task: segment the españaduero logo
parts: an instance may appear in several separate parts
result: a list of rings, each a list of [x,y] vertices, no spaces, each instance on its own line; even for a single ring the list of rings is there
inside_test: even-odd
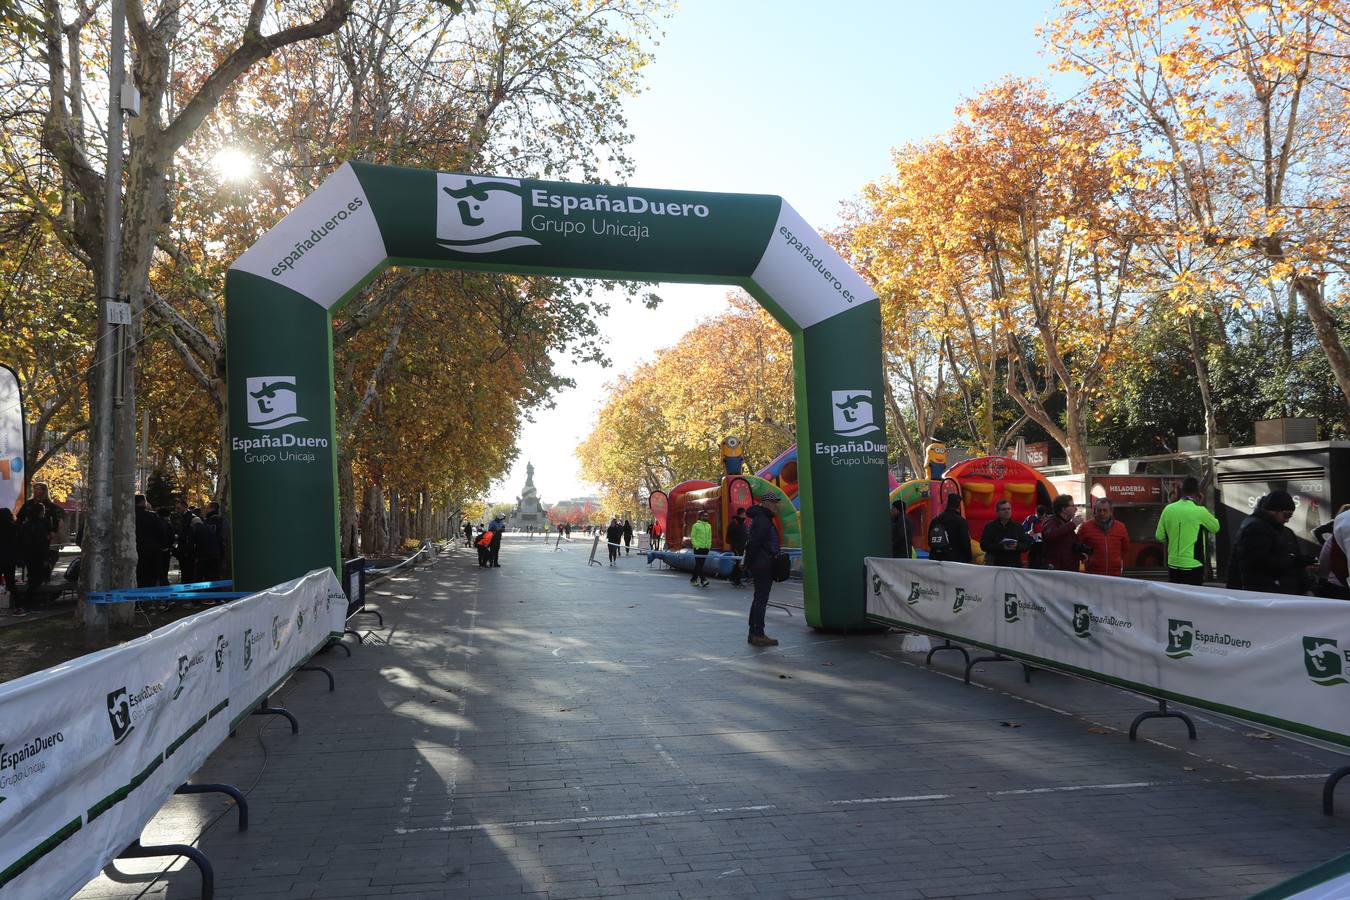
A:
[[[272,430],[309,420],[297,414],[296,376],[262,376],[246,378],[247,404],[247,422],[250,427],[259,430]]]
[[[962,612],[967,603],[978,604],[983,602],[983,597],[959,587],[955,589],[955,595],[952,610],[953,614],[958,614]]]
[[[1336,640],[1331,638],[1303,636],[1303,644],[1305,668],[1310,679],[1316,684],[1323,686],[1347,684],[1343,656],[1350,655],[1350,651],[1341,651]]]
[[[1192,622],[1182,620],[1168,619],[1168,639],[1165,653],[1169,658],[1178,659],[1191,656],[1195,630]]]
[[[837,434],[847,437],[857,437],[881,430],[874,422],[872,394],[871,390],[832,391],[832,408],[834,429]]]
[[[1093,613],[1088,605],[1074,603],[1073,607],[1072,624],[1075,635],[1082,638],[1092,637],[1092,625],[1098,625],[1114,629],[1133,629],[1133,621],[1118,618],[1112,614],[1100,615]]]
[[[917,605],[922,600],[936,600],[939,596],[939,592],[937,589],[923,586],[920,582],[915,581],[911,583],[910,592],[906,598],[906,603],[911,606]]]
[[[1010,624],[1020,622],[1022,612],[1035,613],[1044,613],[1046,608],[1033,600],[1023,600],[1015,593],[1008,592],[1004,596],[1003,610],[1005,622]]]
[[[135,726],[154,706],[158,702],[157,697],[165,689],[162,683],[146,684],[135,693],[130,693],[125,685],[107,694],[107,712],[115,744],[120,744],[133,731]]]
[[[1191,620],[1169,619],[1165,655],[1173,659],[1183,659],[1201,653],[1224,656],[1231,650],[1251,649],[1253,641],[1222,632],[1205,632],[1196,628]]]
[[[539,242],[525,235],[523,228],[524,192],[519,180],[490,178],[438,173],[436,239],[442,247],[464,253],[488,253],[516,247],[537,246]]]

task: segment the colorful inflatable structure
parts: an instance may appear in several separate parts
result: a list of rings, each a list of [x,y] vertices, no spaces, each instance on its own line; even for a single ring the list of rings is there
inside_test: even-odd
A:
[[[1018,522],[1035,513],[1037,505],[1050,505],[1058,492],[1046,477],[1028,464],[1007,457],[981,457],[960,462],[947,469],[946,446],[936,442],[927,448],[928,479],[913,480],[892,489],[890,500],[903,499],[911,528],[912,541],[920,555],[926,556],[928,549],[927,537],[929,522],[946,507],[948,495],[957,494],[962,498],[962,513],[969,525],[974,560],[980,563],[983,554],[978,542],[985,526],[996,517],[995,505],[1004,498],[1012,502],[1012,519]]]
[[[681,571],[692,571],[694,562],[688,535],[692,524],[703,510],[708,512],[713,534],[712,548],[705,565],[705,572],[727,577],[735,563],[726,540],[726,528],[738,509],[751,507],[756,496],[773,493],[781,497],[775,520],[782,548],[790,553],[801,548],[800,522],[796,505],[795,451],[793,447],[791,495],[780,484],[761,476],[744,474],[739,439],[728,436],[721,445],[724,474],[719,481],[692,480],[681,483],[668,492],[654,491],[649,499],[649,507],[654,519],[662,524],[665,549],[648,551],[648,562],[658,559]]]

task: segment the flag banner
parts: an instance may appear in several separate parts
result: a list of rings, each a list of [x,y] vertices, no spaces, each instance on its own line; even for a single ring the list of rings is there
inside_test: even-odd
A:
[[[323,568],[267,591],[178,620],[139,638],[0,685],[0,892],[6,899],[71,897],[140,835],[147,822],[228,735],[234,719],[246,714],[280,681],[335,635],[342,635],[346,599],[331,571]],[[248,640],[260,631],[266,639],[249,666],[244,659]]]
[[[867,618],[985,648],[1037,665],[1110,683],[1154,697],[1179,701],[1349,747],[1350,743],[1350,604],[1336,600],[1259,593],[1062,572],[991,567],[939,561],[867,558]]]

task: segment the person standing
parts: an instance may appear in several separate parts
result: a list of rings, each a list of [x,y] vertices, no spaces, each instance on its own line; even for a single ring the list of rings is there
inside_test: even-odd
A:
[[[177,514],[177,524],[175,530],[175,541],[174,552],[179,562],[181,584],[190,584],[196,579],[195,560],[195,551],[193,545],[193,525],[196,517],[184,498],[180,498],[176,500]]]
[[[50,577],[53,560],[52,541],[59,531],[60,511],[49,498],[47,485],[42,482],[34,482],[32,495],[21,507],[17,518],[20,552],[27,575],[26,592],[30,601],[34,599],[40,588]]]
[[[712,529],[707,510],[701,510],[690,531],[690,541],[694,555],[694,573],[689,582],[704,588],[710,585],[704,574],[706,560],[712,544]]]
[[[1034,543],[1022,526],[1012,521],[1012,506],[1009,500],[1003,499],[996,502],[996,518],[988,523],[983,530],[980,543],[985,555],[984,564],[991,566],[1022,568],[1022,554],[1031,549]]]
[[[473,540],[473,528],[472,523],[465,521],[463,528],[465,546],[472,546]]]
[[[4,586],[10,596],[10,614],[14,616],[26,616],[26,610],[18,605],[18,594],[16,588],[16,570],[21,554],[18,528],[12,511],[6,507],[0,509],[0,575],[4,580]]]
[[[1129,549],[1128,531],[1123,523],[1114,518],[1112,505],[1107,498],[1098,498],[1093,504],[1093,518],[1080,526],[1077,532],[1078,541],[1090,548],[1083,567],[1087,573],[1117,577],[1122,575],[1124,558]]]
[[[955,493],[947,496],[945,510],[933,519],[929,526],[928,533],[930,559],[968,563],[972,562],[972,554],[969,527],[961,512],[961,496]]]
[[[746,521],[744,508],[738,508],[727,527],[725,546],[737,557],[742,557],[733,561],[733,566],[729,576],[729,580],[733,587],[740,588],[744,587],[743,578],[744,569],[743,559],[746,543]]]
[[[765,618],[769,597],[773,582],[773,562],[781,547],[779,536],[774,520],[779,498],[777,494],[769,493],[757,498],[758,502],[747,511],[749,525],[745,550],[745,562],[753,581],[754,591],[749,616],[749,633],[746,642],[759,647],[776,646],[780,642],[765,635]]]
[[[1083,518],[1077,514],[1077,505],[1071,496],[1062,493],[1053,500],[1052,513],[1043,525],[1042,534],[1044,558],[1048,568],[1060,571],[1080,572],[1080,557],[1075,549],[1077,542],[1077,528],[1083,524]]]
[[[138,588],[158,586],[161,556],[164,548],[164,543],[160,517],[149,507],[146,495],[138,493],[134,499],[135,505],[134,516],[135,540],[137,552],[136,581]]]
[[[1293,515],[1297,504],[1286,490],[1272,491],[1260,500],[1252,514],[1245,519],[1239,528],[1229,560],[1227,587],[1257,592],[1297,595],[1306,594],[1311,581],[1308,567],[1316,562],[1299,553],[1296,537],[1286,524]]]
[[[492,538],[492,534],[488,531],[479,522],[477,535],[474,544],[476,548],[478,560],[479,567],[488,567],[490,547]]]
[[[631,555],[631,544],[634,532],[631,522],[628,518],[625,518],[622,528],[622,537],[625,551],[625,555]]]
[[[910,527],[905,504],[902,499],[898,498],[892,502],[890,509],[890,527],[891,553],[893,558],[911,558],[913,554]]]
[[[195,555],[194,576],[197,582],[209,582],[218,580],[222,557],[222,547],[215,525],[205,517],[197,515],[193,509],[192,522],[192,544]],[[212,505],[208,503],[207,511],[212,510]]]
[[[1052,514],[1052,507],[1047,504],[1038,504],[1035,513],[1025,518],[1022,523],[1022,527],[1029,535],[1033,543],[1027,554],[1027,567],[1031,569],[1045,570],[1048,566],[1044,558],[1044,550],[1042,532],[1044,524]]]
[[[611,566],[616,566],[622,537],[622,527],[615,515],[606,531],[606,541],[608,549],[609,561]]]
[[[1204,533],[1217,534],[1220,527],[1219,520],[1201,504],[1200,485],[1197,478],[1188,475],[1182,482],[1180,498],[1164,508],[1155,531],[1155,538],[1166,543],[1169,581],[1177,584],[1203,585],[1206,558]]]

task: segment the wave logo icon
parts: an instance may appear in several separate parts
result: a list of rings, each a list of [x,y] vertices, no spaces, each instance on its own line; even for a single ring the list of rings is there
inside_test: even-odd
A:
[[[247,420],[250,427],[260,430],[272,430],[294,424],[309,421],[297,414],[296,376],[261,376],[246,378],[246,390],[248,395]]]
[[[539,245],[538,241],[525,236],[523,229],[524,192],[518,180],[488,178],[438,173],[436,239],[441,246],[458,252],[480,254],[518,247]]]
[[[832,391],[832,408],[834,428],[837,434],[849,437],[855,437],[879,431],[879,427],[874,422],[872,394],[870,390]]]

